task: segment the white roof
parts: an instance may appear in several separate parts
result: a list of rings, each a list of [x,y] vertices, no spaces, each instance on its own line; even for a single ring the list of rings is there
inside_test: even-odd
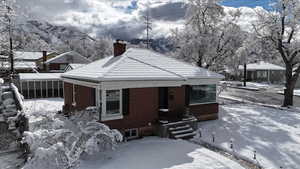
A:
[[[35,62],[19,61],[14,61],[14,68],[17,69],[36,69],[37,67]],[[10,67],[10,62],[6,62],[7,61],[3,62],[0,62],[0,68],[3,69],[9,69]]]
[[[67,52],[50,59],[46,61],[46,64],[53,63],[73,63],[86,64],[92,62],[89,59],[83,56],[76,52],[72,51],[68,52]]]
[[[20,79],[21,80],[25,81],[32,80],[60,80],[60,77],[61,73],[19,73]]]
[[[285,70],[285,68],[277,65],[262,61],[255,63],[247,64],[247,70]],[[244,68],[243,64],[242,66],[241,64],[239,67],[239,70],[243,70]]]
[[[43,57],[43,56],[42,52],[25,52],[17,51],[15,52],[14,53],[14,59],[19,60],[37,60]]]
[[[75,69],[83,66],[87,64],[69,64],[69,66],[73,69]]]
[[[62,77],[71,78],[91,80],[100,81],[111,81],[134,80],[176,80],[199,79],[220,79],[224,78],[223,76],[205,69],[194,66],[163,55],[149,50],[143,49],[129,48],[123,55],[116,57],[111,56],[91,63],[85,66],[70,71],[63,74],[62,73]]]

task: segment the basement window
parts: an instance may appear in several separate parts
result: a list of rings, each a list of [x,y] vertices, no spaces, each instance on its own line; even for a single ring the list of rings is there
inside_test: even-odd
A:
[[[129,129],[125,130],[124,138],[125,137],[127,139],[131,139],[138,138],[139,134],[138,133],[138,129],[134,128],[136,129]]]

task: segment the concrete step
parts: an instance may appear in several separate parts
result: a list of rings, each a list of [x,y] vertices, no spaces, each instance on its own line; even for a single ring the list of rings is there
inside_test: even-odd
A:
[[[186,124],[188,125],[185,125],[177,127],[173,127],[169,128],[169,131],[174,131],[181,130],[185,129],[190,128],[190,125]]]
[[[188,129],[173,131],[170,133],[173,135],[177,135],[181,134],[190,133],[194,131],[192,128],[188,128]]]
[[[182,134],[177,135],[173,136],[177,139],[189,139],[195,136],[196,134],[195,130],[194,132]]]

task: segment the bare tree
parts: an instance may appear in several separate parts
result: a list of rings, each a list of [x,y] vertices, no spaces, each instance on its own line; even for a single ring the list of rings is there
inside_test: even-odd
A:
[[[283,106],[293,106],[293,95],[294,89],[300,73],[300,61],[299,57],[300,51],[299,33],[300,7],[300,0],[279,0],[277,4],[275,12],[271,12],[259,11],[257,12],[259,19],[258,23],[254,25],[254,27],[257,37],[262,41],[268,45],[269,49],[267,50],[271,51],[273,50],[277,52],[277,56],[281,58],[283,63],[285,64],[286,70],[285,74],[286,78],[284,96]]]
[[[3,24],[5,28],[3,28],[7,31],[9,44],[9,55],[11,66],[11,74],[15,73],[14,72],[14,66],[13,49],[13,40],[12,36],[13,26],[13,20],[15,16],[15,10],[14,12],[15,5],[15,1],[13,0],[1,0],[0,5],[0,16],[2,19],[0,20],[2,24]]]

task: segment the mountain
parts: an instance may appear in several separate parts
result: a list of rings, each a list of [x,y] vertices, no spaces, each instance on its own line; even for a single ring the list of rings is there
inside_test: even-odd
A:
[[[67,44],[71,42],[72,41],[80,40],[84,40],[88,42],[92,42],[96,40],[94,39],[87,34],[86,34],[82,32],[78,29],[73,27],[61,26],[53,25],[47,22],[43,22],[35,20],[31,20],[26,22],[22,24],[17,25],[17,30],[15,34],[16,36],[21,35],[26,35],[24,36],[30,39],[33,37],[36,40],[42,41],[50,46],[52,46],[56,44]]]

